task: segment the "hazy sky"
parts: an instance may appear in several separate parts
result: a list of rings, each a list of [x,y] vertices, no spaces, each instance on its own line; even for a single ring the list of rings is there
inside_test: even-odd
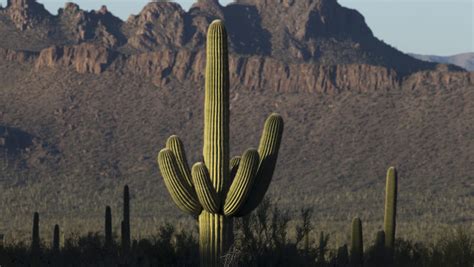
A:
[[[342,5],[356,9],[364,15],[369,26],[378,38],[405,52],[412,52],[422,54],[449,55],[467,52],[474,52],[474,0],[338,0]],[[125,20],[129,15],[138,13],[148,1],[144,0],[69,0],[77,3],[84,9],[97,9],[104,4],[115,14]],[[56,0],[40,0],[52,13],[56,14],[58,8],[63,7],[66,1]],[[189,8],[194,0],[177,0],[185,9]],[[229,4],[232,0],[219,0],[222,5]],[[5,6],[6,0],[0,0]]]

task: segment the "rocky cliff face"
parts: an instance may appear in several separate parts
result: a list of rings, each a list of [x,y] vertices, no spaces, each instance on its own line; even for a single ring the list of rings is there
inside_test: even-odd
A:
[[[54,46],[77,45],[85,42],[108,48],[126,56],[169,50],[176,54],[180,50],[189,50],[193,53],[204,50],[206,29],[211,21],[216,18],[225,20],[229,33],[230,51],[237,57],[259,56],[274,59],[286,64],[307,64],[327,65],[350,64],[376,65],[395,70],[401,76],[421,70],[435,69],[435,64],[416,60],[394,49],[375,38],[363,18],[357,11],[345,8],[332,0],[307,0],[303,1],[285,0],[241,0],[224,7],[215,0],[198,0],[187,13],[177,3],[165,2],[152,2],[146,5],[139,14],[130,16],[125,23],[110,13],[105,6],[96,11],[83,11],[77,4],[67,3],[56,16],[49,14],[42,5],[33,0],[11,0],[6,8],[0,12],[0,33],[13,39],[32,39],[30,43],[22,41],[16,47],[12,41],[0,40],[0,47],[12,49],[31,50],[37,51]],[[9,21],[16,26],[17,30],[9,29]],[[39,30],[41,24],[41,35],[31,33]],[[24,34],[20,32],[24,30],[30,30]],[[192,57],[184,60],[193,61]]]
[[[38,69],[45,67],[57,67],[55,68],[73,67],[78,73],[92,73],[99,74],[103,72],[111,63],[115,58],[117,54],[114,52],[104,47],[88,43],[82,43],[82,44],[71,46],[57,47],[57,46],[42,50],[36,61],[35,67]]]
[[[42,5],[33,0],[11,0],[0,14],[16,26],[16,31],[33,30],[40,24],[49,28],[43,37],[44,47],[38,52],[17,51],[5,44],[0,54],[4,59],[19,61],[33,61],[37,69],[71,67],[80,73],[101,73],[108,70],[126,72],[147,77],[160,87],[172,80],[180,82],[185,80],[202,81],[205,62],[205,33],[210,22],[216,18],[225,19],[228,28],[231,53],[230,64],[233,84],[254,90],[269,88],[279,91],[325,92],[386,90],[403,86],[406,81],[408,87],[415,87],[423,83],[419,79],[432,79],[427,82],[437,88],[448,86],[452,83],[461,84],[472,84],[469,74],[451,73],[452,70],[460,71],[451,65],[441,70],[434,64],[416,60],[392,48],[376,39],[362,17],[357,11],[344,8],[333,0],[240,0],[223,8],[216,0],[198,0],[187,13],[177,3],[165,2],[152,2],[146,5],[140,13],[132,16],[125,22],[112,15],[105,6],[96,11],[83,11],[77,4],[69,3],[54,16],[50,15]],[[424,71],[412,77],[408,76],[419,71]]]

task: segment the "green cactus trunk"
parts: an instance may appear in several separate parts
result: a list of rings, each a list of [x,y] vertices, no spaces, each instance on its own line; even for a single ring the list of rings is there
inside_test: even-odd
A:
[[[360,219],[358,218],[354,218],[352,222],[352,228],[351,245],[352,243],[351,250],[351,263],[355,266],[362,266],[363,264],[363,239],[362,224]]]
[[[277,114],[273,114],[266,120],[258,151],[254,149],[249,149],[240,157],[235,157],[230,162],[229,151],[229,81],[227,39],[227,34],[224,25],[220,20],[216,20],[209,27],[207,39],[207,56],[205,90],[203,162],[198,162],[190,169],[187,162],[182,141],[176,136],[171,136],[166,143],[166,148],[161,150],[158,156],[158,163],[166,186],[178,208],[187,213],[199,218],[200,248],[201,266],[217,266],[222,265],[223,258],[233,243],[233,217],[246,215],[254,209],[260,203],[268,188],[273,174],[283,131],[283,119]]]
[[[397,194],[397,184],[398,180],[396,168],[390,167],[387,172],[386,182],[385,203],[384,227],[385,239],[385,246],[389,255],[393,251],[395,239],[396,219]]]
[[[204,211],[199,216],[199,232],[200,238],[199,242],[200,248],[200,260],[201,266],[220,266],[224,256],[228,251],[233,242],[233,218],[219,214],[215,214]]]

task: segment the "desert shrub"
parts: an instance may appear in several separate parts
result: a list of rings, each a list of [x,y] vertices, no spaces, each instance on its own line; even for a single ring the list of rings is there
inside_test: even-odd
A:
[[[278,208],[266,199],[255,211],[246,217],[235,219],[235,244],[224,260],[226,266],[289,266],[344,267],[349,266],[349,248],[346,244],[338,248],[329,248],[330,235],[316,231],[311,223],[312,213],[310,209],[302,209],[294,223],[290,224],[290,212]],[[7,266],[199,266],[199,252],[195,229],[177,230],[172,224],[165,224],[157,228],[156,233],[150,237],[133,240],[130,250],[126,251],[121,248],[119,239],[116,235],[111,246],[105,246],[105,237],[98,233],[89,233],[85,235],[73,234],[66,239],[60,251],[54,251],[49,245],[41,244],[39,255],[32,255],[30,243],[8,244],[4,247],[0,247],[0,266]],[[466,228],[449,231],[436,242],[430,244],[401,239],[396,239],[394,250],[394,266],[412,267],[474,267],[474,240],[472,231]],[[364,255],[364,267],[381,266],[390,266],[386,260],[383,243],[380,239],[366,248]]]

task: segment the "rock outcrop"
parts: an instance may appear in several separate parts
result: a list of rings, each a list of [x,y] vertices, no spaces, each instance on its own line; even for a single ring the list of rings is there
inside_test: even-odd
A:
[[[72,46],[55,46],[41,51],[35,65],[37,69],[44,67],[59,67],[59,68],[72,66],[78,73],[92,73],[99,74],[104,71],[107,66],[114,60],[117,54],[111,50],[102,46],[86,43]]]
[[[38,55],[38,53],[26,51],[17,51],[10,49],[0,48],[0,59],[21,63],[26,63],[35,61]]]
[[[185,41],[185,12],[177,3],[165,2],[152,2],[147,4],[139,14],[135,16],[133,15],[128,18],[127,25],[130,29],[128,45],[142,52],[156,50],[162,47],[181,47]]]
[[[98,43],[109,48],[115,48],[125,43],[125,38],[121,32],[122,21],[109,12],[106,6],[102,6],[99,10],[90,12],[82,10],[80,8],[77,4],[71,3],[67,3],[64,8],[58,10],[58,21],[67,28],[66,35],[70,39],[76,43],[80,43],[85,41],[89,41]]]
[[[34,0],[8,0],[6,9],[4,11],[9,17],[17,28],[22,31],[33,28],[44,20],[52,17],[50,13],[45,9],[43,5],[38,3]]]

